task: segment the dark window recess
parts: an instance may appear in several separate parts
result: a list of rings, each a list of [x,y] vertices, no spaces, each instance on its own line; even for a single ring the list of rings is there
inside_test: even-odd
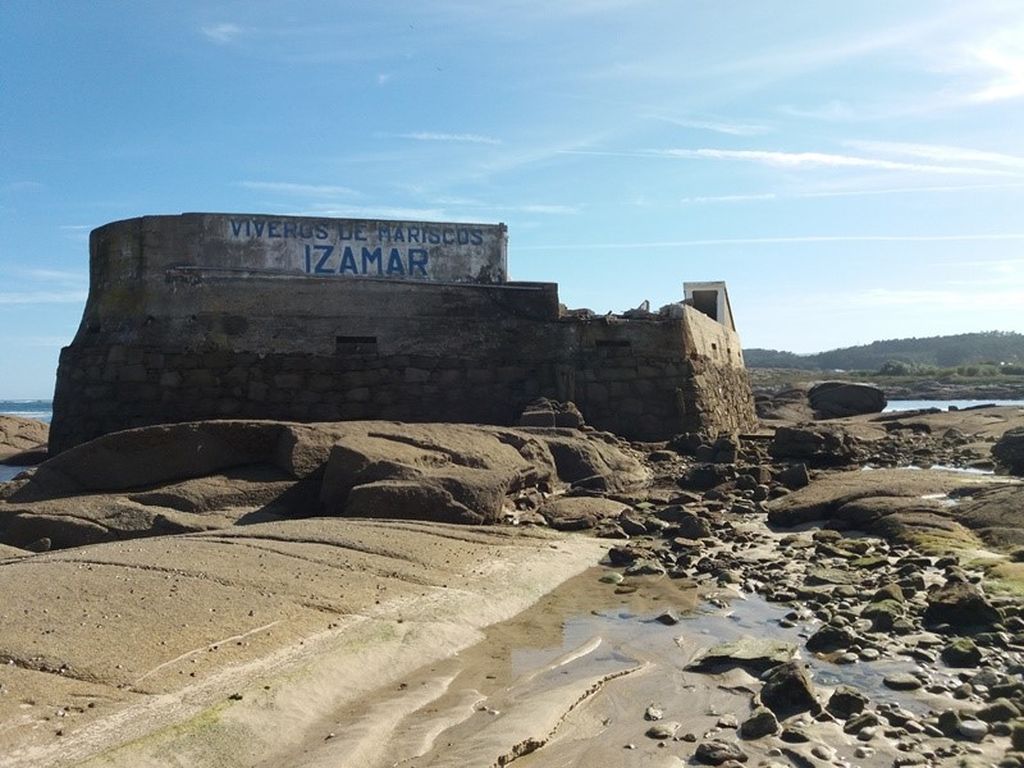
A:
[[[600,339],[595,341],[595,346],[599,348],[603,347],[607,348],[611,347],[616,348],[630,347],[632,343],[628,340],[620,339]]]
[[[377,350],[377,338],[373,336],[336,336],[336,354],[376,354]]]
[[[713,319],[718,321],[718,292],[713,290],[695,290],[692,294],[692,298],[693,306],[699,311]]]
[[[716,343],[712,343],[711,346],[711,348],[713,351],[717,351],[717,345]]]

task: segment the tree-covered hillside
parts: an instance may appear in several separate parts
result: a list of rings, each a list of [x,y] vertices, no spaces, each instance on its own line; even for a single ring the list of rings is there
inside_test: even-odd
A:
[[[1003,364],[1017,366],[1024,364],[1024,334],[1009,332],[991,331],[985,332],[923,338],[912,338],[878,341],[865,345],[838,349],[810,355],[797,355],[790,352],[754,348],[744,350],[745,361],[748,367],[801,369],[806,370],[848,370],[877,371],[887,367],[903,367],[907,369],[931,367],[944,368],[986,363],[997,365]]]

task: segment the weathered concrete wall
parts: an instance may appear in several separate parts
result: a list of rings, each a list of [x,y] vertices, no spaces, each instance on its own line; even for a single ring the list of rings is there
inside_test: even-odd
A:
[[[178,217],[149,217],[106,226],[93,233],[90,296],[78,335],[61,356],[50,445],[53,453],[110,431],[136,426],[201,418],[245,417],[313,421],[368,419],[510,423],[536,396],[575,401],[591,424],[637,439],[661,440],[681,431],[735,431],[753,427],[754,413],[737,334],[692,308],[682,306],[676,319],[568,318],[559,316],[557,286],[550,284],[348,279],[297,272],[241,269],[241,255],[208,248],[209,219],[197,214]]]

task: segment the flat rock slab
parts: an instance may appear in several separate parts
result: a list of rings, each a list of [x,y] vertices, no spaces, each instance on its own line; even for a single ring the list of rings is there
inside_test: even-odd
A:
[[[821,474],[807,487],[789,494],[770,503],[768,519],[770,523],[787,527],[815,521],[832,519],[844,505],[875,497],[911,499],[916,506],[933,510],[942,507],[933,498],[930,503],[923,497],[932,497],[964,489],[980,488],[993,485],[990,477],[938,470],[896,469],[836,471]]]
[[[48,425],[37,420],[5,415],[0,415],[0,463],[20,454],[29,453],[45,452],[48,438]]]
[[[0,656],[13,662],[0,666],[0,723],[0,752],[9,766],[78,764],[93,753],[158,732],[135,746],[147,755],[107,753],[116,765],[152,764],[153,752],[182,738],[191,750],[230,737],[241,761],[268,755],[287,740],[303,738],[295,722],[316,723],[309,710],[326,712],[413,669],[477,641],[479,628],[517,613],[565,579],[596,562],[605,548],[600,542],[578,537],[567,539],[546,531],[339,519],[278,522],[209,533],[99,545],[0,562]],[[217,726],[230,717],[220,710],[236,695],[249,701],[258,696],[265,721]]]
[[[727,668],[740,667],[759,674],[778,665],[788,662],[795,656],[797,648],[794,644],[760,637],[744,636],[736,640],[716,645],[688,665],[688,669],[699,671],[721,670]]]
[[[603,520],[616,518],[622,513],[630,509],[627,505],[609,499],[597,497],[562,497],[549,500],[542,505],[539,511],[551,527],[560,530],[579,530],[592,528]]]

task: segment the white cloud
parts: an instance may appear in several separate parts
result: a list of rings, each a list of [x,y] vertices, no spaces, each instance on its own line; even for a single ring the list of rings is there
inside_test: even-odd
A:
[[[229,44],[235,41],[243,34],[244,30],[236,24],[226,22],[202,26],[200,30],[203,35],[213,42],[220,44]]]
[[[855,197],[883,195],[949,193],[1001,189],[1024,189],[1024,182],[1010,182],[1004,183],[949,185],[908,186],[881,188],[825,190],[806,192],[778,192],[708,196],[696,196],[683,198],[680,202],[684,204],[699,204],[781,200],[782,199],[805,199]]]
[[[308,196],[335,195],[351,196],[358,195],[357,191],[345,186],[331,185],[320,185],[286,182],[255,181],[248,180],[237,183],[241,187],[257,191],[291,195]]]
[[[979,163],[1017,169],[1024,169],[1024,157],[1005,153],[946,145],[941,145],[884,141],[870,141],[852,140],[845,142],[845,145],[864,152],[886,154],[931,160],[943,163]]]
[[[393,219],[413,221],[438,221],[445,219],[445,210],[436,208],[425,208],[374,206],[343,206],[333,207],[326,205],[316,205],[310,210],[293,213],[287,215],[325,217],[344,217],[375,219]]]
[[[0,305],[24,305],[78,303],[84,302],[87,297],[87,290],[64,290],[62,291],[22,291],[0,292]]]
[[[529,213],[559,215],[566,214],[576,214],[580,212],[582,206],[574,205],[546,204],[526,204],[510,208],[500,208],[497,210],[512,210]]]
[[[983,104],[1005,101],[1024,97],[1024,24],[1014,28],[1001,30],[987,39],[977,44],[966,47],[964,51],[965,61],[963,67],[980,71],[984,82],[965,97],[970,102]]]
[[[1008,171],[978,167],[913,163],[889,160],[881,158],[818,152],[790,152],[767,150],[731,150],[712,148],[695,149],[676,149],[654,150],[654,154],[685,159],[704,159],[749,162],[784,168],[817,167],[840,168],[871,168],[885,170],[949,174],[1008,175]]]
[[[653,115],[652,118],[682,127],[708,131],[737,136],[750,136],[763,134],[772,131],[769,127],[763,125],[750,123],[739,123],[723,121],[702,120],[679,118],[657,115]]]
[[[743,194],[712,196],[699,196],[683,198],[680,202],[684,204],[727,203],[772,200],[779,199],[779,195],[775,193],[761,193],[759,194]]]
[[[697,239],[666,241],[611,243],[584,243],[520,246],[515,250],[544,251],[631,249],[640,249],[748,245],[809,244],[858,242],[970,242],[993,241],[1024,241],[1024,233],[993,233],[988,234],[920,235],[824,235]]]
[[[1007,170],[982,166],[967,166],[903,162],[883,158],[819,152],[794,152],[770,150],[737,150],[713,148],[685,149],[681,148],[636,150],[588,150],[572,149],[558,150],[562,154],[571,154],[651,158],[697,159],[746,162],[788,169],[809,168],[851,168],[956,175],[985,175],[1008,176],[1022,175]]]
[[[497,145],[502,143],[500,139],[471,133],[447,133],[425,132],[413,132],[411,133],[393,134],[393,137],[403,139],[419,141],[425,141],[480,144]]]
[[[50,282],[58,282],[74,284],[88,284],[89,277],[87,273],[64,270],[49,269],[41,268],[29,268],[18,270],[18,273],[35,280]]]

